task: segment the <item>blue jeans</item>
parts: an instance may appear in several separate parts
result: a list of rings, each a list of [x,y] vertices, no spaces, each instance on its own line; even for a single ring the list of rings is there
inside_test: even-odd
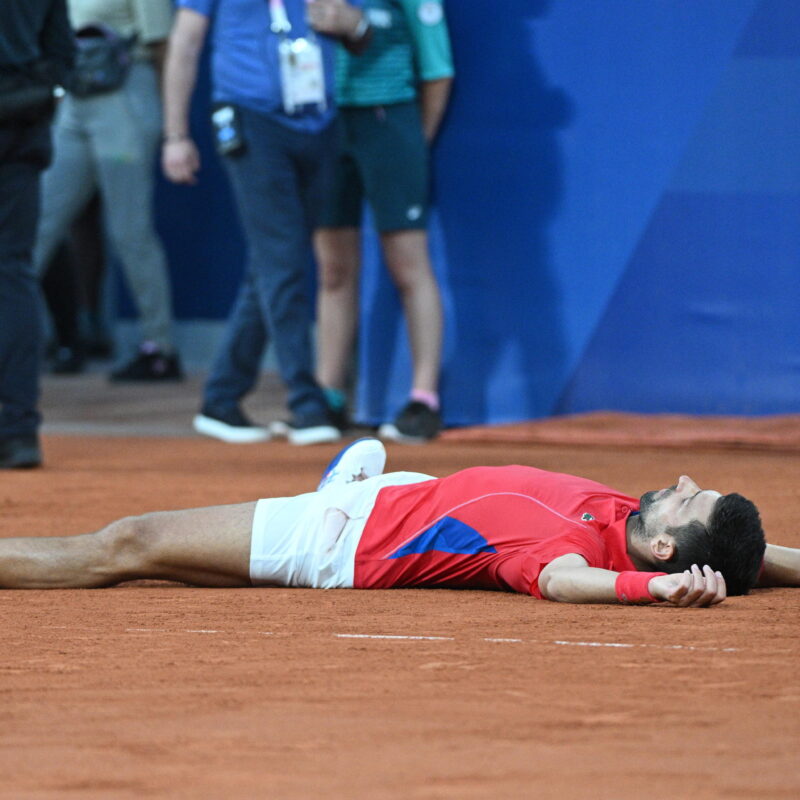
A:
[[[245,275],[205,389],[204,406],[208,411],[230,411],[255,385],[266,346],[272,340],[280,375],[288,390],[288,407],[297,421],[323,419],[328,412],[324,396],[314,377],[310,329],[313,313],[309,292],[313,266],[311,236],[331,174],[337,134],[333,125],[313,134],[290,129],[262,114],[240,108],[246,151],[224,159],[237,203],[248,249]]]
[[[35,434],[41,419],[37,410],[39,361],[42,336],[38,281],[33,270],[32,257],[39,211],[40,173],[49,161],[51,152],[49,124],[24,125],[7,123],[0,125],[0,438]]]

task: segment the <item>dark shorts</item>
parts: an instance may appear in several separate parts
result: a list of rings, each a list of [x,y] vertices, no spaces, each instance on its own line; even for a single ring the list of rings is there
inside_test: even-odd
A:
[[[427,225],[429,184],[428,149],[422,131],[419,108],[416,101],[384,106],[343,108],[339,110],[340,151],[332,187],[321,216],[321,227],[358,227],[361,223],[363,201],[366,196],[374,216],[377,229],[382,232],[410,229],[425,229]]]

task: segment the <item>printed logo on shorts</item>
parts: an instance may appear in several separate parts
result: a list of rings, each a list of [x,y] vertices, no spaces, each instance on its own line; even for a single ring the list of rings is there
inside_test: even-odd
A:
[[[422,215],[422,207],[419,205],[413,205],[408,208],[406,214],[408,221],[415,221],[419,219]]]
[[[586,521],[592,521],[596,518],[591,514],[592,513],[586,512],[581,515],[581,520]]]
[[[432,26],[440,23],[443,18],[443,11],[441,3],[437,0],[427,0],[418,7],[418,17],[421,23],[425,25]]]

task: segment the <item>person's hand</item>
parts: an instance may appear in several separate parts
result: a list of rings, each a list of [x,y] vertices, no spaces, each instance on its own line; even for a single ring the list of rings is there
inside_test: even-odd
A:
[[[170,141],[165,141],[162,148],[162,169],[168,180],[175,183],[193,185],[197,183],[196,174],[200,167],[200,160],[198,151],[193,141],[189,137]]]
[[[309,24],[317,32],[336,37],[350,37],[357,29],[362,17],[362,12],[357,8],[342,0],[307,0],[307,11]]]
[[[684,572],[655,577],[650,580],[648,586],[650,593],[659,600],[666,601],[678,607],[701,607],[713,605],[722,602],[726,597],[726,585],[722,573],[713,571],[707,564],[702,570],[694,564],[691,569]]]

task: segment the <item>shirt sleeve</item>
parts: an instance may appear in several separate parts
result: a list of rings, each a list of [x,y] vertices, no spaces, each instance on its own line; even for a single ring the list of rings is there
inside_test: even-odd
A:
[[[441,0],[402,0],[403,9],[412,35],[416,62],[420,80],[429,81],[452,77],[454,72],[449,36]]]
[[[215,11],[217,0],[176,0],[176,9],[185,8],[196,12],[207,17],[212,17]]]
[[[132,5],[136,21],[137,30],[140,42],[145,44],[164,40],[168,37],[172,24],[172,3],[168,0],[133,0]]]
[[[576,554],[582,556],[590,567],[598,567],[603,568],[607,566],[607,552],[602,537],[594,532],[569,534],[545,541],[525,550],[506,560],[498,569],[498,576],[515,591],[532,595],[542,600],[538,585],[538,578],[544,568],[555,559],[568,554]]]

